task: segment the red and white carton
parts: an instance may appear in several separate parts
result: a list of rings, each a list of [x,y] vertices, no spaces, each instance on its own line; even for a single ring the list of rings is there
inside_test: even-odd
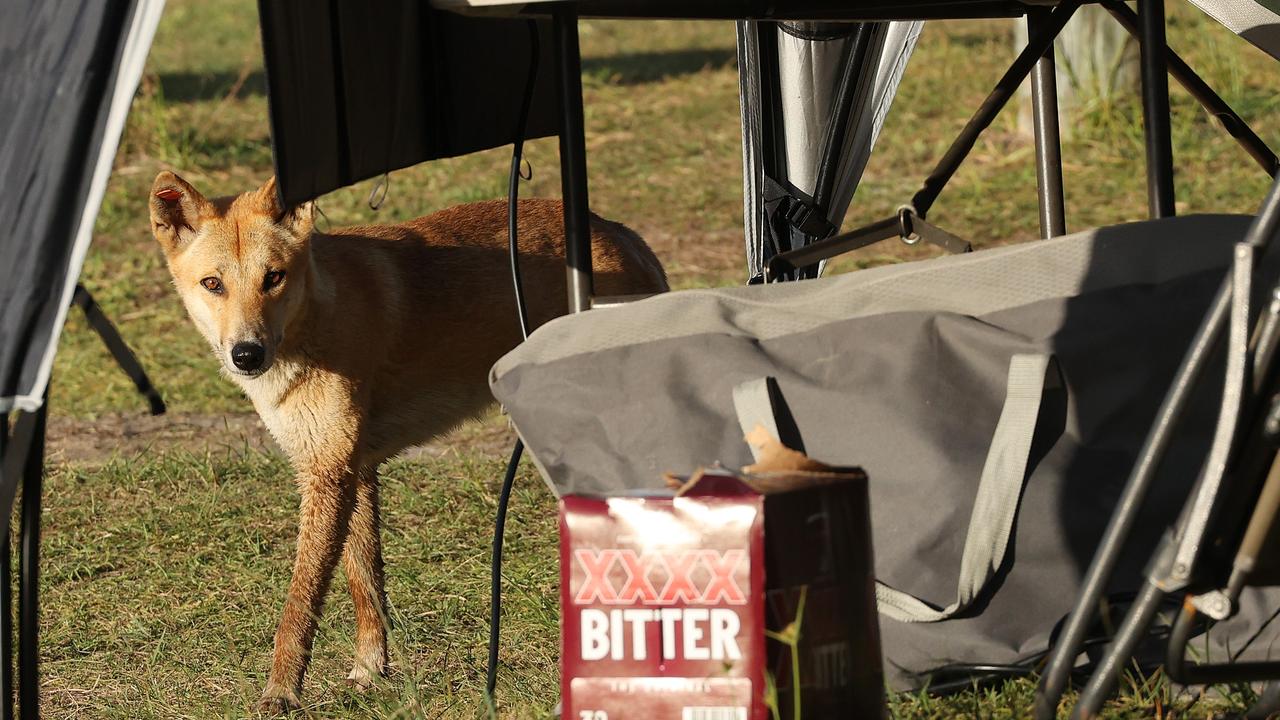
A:
[[[599,498],[567,496],[560,501],[562,623],[562,717],[568,720],[767,720],[763,699],[765,658],[764,615],[763,498],[730,473],[707,475],[681,496],[658,495]]]

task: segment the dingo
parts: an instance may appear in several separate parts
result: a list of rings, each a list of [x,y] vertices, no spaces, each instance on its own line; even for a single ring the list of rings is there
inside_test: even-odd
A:
[[[492,404],[486,375],[493,362],[521,341],[506,256],[506,203],[498,201],[459,206],[398,225],[354,227],[323,234],[313,230],[313,204],[280,208],[274,178],[257,191],[210,201],[175,173],[160,172],[153,185],[149,203],[152,229],[165,254],[176,287],[195,325],[209,342],[225,373],[242,388],[295,468],[301,507],[296,559],[286,601],[274,641],[274,659],[259,710],[277,712],[297,707],[323,600],[340,555],[356,611],[356,658],[348,680],[362,687],[387,670],[384,581],[379,526],[377,467],[400,451],[444,433]],[[519,204],[519,238],[530,322],[536,325],[562,313],[566,300],[561,203],[549,200],[525,200]],[[603,295],[653,293],[668,289],[662,266],[644,242],[626,227],[592,216],[591,227],[596,289]]]

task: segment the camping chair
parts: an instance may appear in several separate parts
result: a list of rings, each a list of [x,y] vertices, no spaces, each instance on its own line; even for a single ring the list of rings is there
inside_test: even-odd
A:
[[[1188,644],[1199,617],[1222,621],[1232,614],[1246,583],[1276,584],[1276,557],[1263,551],[1275,531],[1280,497],[1280,459],[1275,451],[1280,440],[1280,381],[1275,352],[1280,333],[1280,278],[1277,274],[1276,238],[1280,231],[1280,181],[1275,183],[1244,241],[1237,246],[1233,265],[1195,339],[1160,412],[1144,452],[1090,570],[1091,581],[1113,562],[1123,543],[1113,541],[1113,528],[1127,522],[1141,500],[1130,502],[1134,488],[1148,481],[1159,463],[1192,388],[1199,380],[1215,346],[1226,339],[1226,375],[1217,430],[1198,482],[1179,519],[1151,558],[1146,581],[1079,699],[1072,718],[1096,717],[1168,595],[1185,597],[1169,635],[1164,667],[1171,680],[1183,684],[1209,684],[1280,679],[1280,661],[1202,664],[1187,660]],[[1054,683],[1065,674],[1079,649],[1064,632],[1048,667],[1037,698],[1037,716],[1054,717],[1060,695]],[[1079,623],[1097,602],[1086,590],[1072,615],[1072,623]],[[1254,305],[1261,300],[1267,305],[1261,311]]]

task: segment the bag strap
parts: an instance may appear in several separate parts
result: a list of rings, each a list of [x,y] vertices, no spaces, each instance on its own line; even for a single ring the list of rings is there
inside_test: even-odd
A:
[[[1033,437],[1046,384],[1060,382],[1060,375],[1049,354],[1015,354],[1010,360],[1005,401],[986,458],[968,528],[962,556],[956,600],[943,609],[877,580],[876,595],[879,613],[902,622],[937,622],[949,619],[966,608],[978,596],[1003,562],[1016,517],[1026,474]],[[777,436],[777,422],[771,422],[773,409],[777,404],[770,397],[781,398],[773,377],[742,383],[734,389],[734,404],[745,432],[761,424]]]
[[[733,390],[733,401],[743,436],[747,436],[758,426],[763,426],[768,433],[788,448],[804,454],[805,448],[797,426],[775,378],[768,376],[738,384]],[[758,461],[757,450],[752,446],[753,457]]]

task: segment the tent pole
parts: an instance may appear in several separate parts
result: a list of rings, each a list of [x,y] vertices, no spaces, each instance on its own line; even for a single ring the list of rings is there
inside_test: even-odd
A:
[[[3,459],[3,472],[0,479],[0,508],[5,508],[5,515],[0,518],[0,532],[7,538],[10,528],[11,515],[19,481],[22,485],[21,542],[19,560],[19,593],[18,616],[19,620],[17,672],[18,713],[22,719],[38,718],[38,577],[40,502],[44,458],[48,389],[38,410],[20,413],[12,438],[8,438]],[[6,615],[3,625],[9,625],[10,616]],[[4,609],[8,602],[0,604],[0,609]],[[6,598],[11,589],[6,586]],[[6,649],[0,645],[0,655]]]
[[[1150,216],[1156,218],[1175,216],[1175,196],[1172,157],[1170,112],[1166,54],[1165,12],[1164,0],[1139,0],[1141,70],[1144,128],[1146,144],[1147,178]]]
[[[45,400],[33,414],[33,431],[22,474],[22,510],[20,558],[18,685],[20,716],[25,720],[39,718],[38,700],[39,690],[38,665],[38,605],[41,492],[44,458],[48,395],[46,390]]]
[[[88,323],[99,336],[119,366],[129,377],[140,394],[147,399],[152,416],[166,413],[166,406],[158,390],[153,386],[136,356],[123,339],[116,328],[84,286],[77,283],[71,303],[80,307],[84,314]]]
[[[579,44],[577,7],[572,2],[556,5],[553,12],[554,50],[556,56],[561,117],[559,140],[565,234],[566,264],[569,311],[575,313],[589,309],[593,292],[588,190]]]
[[[3,667],[0,671],[0,692],[4,695],[0,701],[0,706],[4,720],[13,720],[14,679],[13,654],[13,621],[11,569],[11,549],[8,534],[0,539],[0,582],[3,588],[0,594],[0,657]]]
[[[1034,66],[1031,77],[1032,107],[1036,153],[1037,184],[1039,199],[1041,237],[1045,239],[1066,234],[1065,213],[1059,123],[1059,115],[1054,47],[1051,43],[1049,48]],[[1028,37],[1032,36],[1047,20],[1048,10],[1031,8],[1027,13]]]
[[[13,695],[14,685],[12,655],[13,630],[11,568],[11,552],[8,532],[0,536],[0,696],[0,716],[5,720],[13,720]],[[0,413],[0,463],[3,460],[8,439],[9,427],[7,414]]]
[[[20,482],[23,486],[22,544],[19,560],[20,589],[18,610],[19,622],[17,686],[19,716],[25,719],[37,717],[38,688],[36,647],[36,592],[39,578],[32,574],[37,571],[38,552],[39,486],[43,467],[47,389],[44,401],[36,411],[19,413],[11,435],[7,436],[0,471],[0,536],[7,538],[10,532],[13,512]],[[12,614],[6,615],[0,627],[12,628]],[[12,687],[12,669],[10,665],[7,684]],[[11,596],[12,588],[5,586],[6,597]],[[11,640],[13,635],[6,633],[6,639]],[[0,603],[1,610],[6,603]]]

